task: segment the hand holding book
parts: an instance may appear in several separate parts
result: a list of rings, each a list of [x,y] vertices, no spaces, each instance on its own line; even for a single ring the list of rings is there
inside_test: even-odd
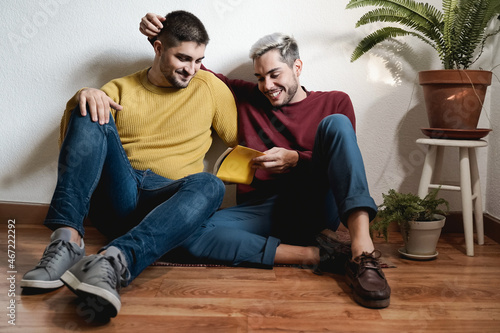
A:
[[[214,166],[213,174],[225,182],[245,184],[250,184],[252,181],[256,170],[252,166],[252,159],[258,156],[266,155],[263,153],[253,149],[238,145],[233,148],[229,148],[219,157]]]

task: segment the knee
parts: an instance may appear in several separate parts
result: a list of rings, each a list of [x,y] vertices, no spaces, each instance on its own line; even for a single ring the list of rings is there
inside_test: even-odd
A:
[[[321,121],[319,125],[318,132],[323,133],[343,133],[347,134],[353,132],[353,127],[351,122],[349,118],[342,114],[334,114],[326,117]]]
[[[87,112],[85,116],[82,116],[79,106],[76,106],[71,112],[70,118],[68,126],[68,131],[71,130],[85,129],[87,133],[91,131],[97,133],[106,133],[109,125],[114,123],[113,117],[110,115],[109,123],[101,125],[98,121],[92,121],[89,109],[87,105]]]
[[[99,123],[91,121],[90,114],[87,109],[87,114],[82,117],[79,106],[76,106],[71,112],[71,113],[67,129],[67,133],[76,133],[81,132],[85,135],[91,136],[97,134],[97,132],[101,132],[99,128]]]
[[[225,185],[220,179],[215,176],[211,174],[206,172],[201,172],[187,177],[189,178],[199,190],[202,193],[211,200],[220,201],[221,203],[225,193]]]
[[[342,114],[336,114],[325,117],[320,123],[316,135],[316,139],[323,143],[332,142],[347,142],[356,141],[356,136],[351,122],[349,118]]]

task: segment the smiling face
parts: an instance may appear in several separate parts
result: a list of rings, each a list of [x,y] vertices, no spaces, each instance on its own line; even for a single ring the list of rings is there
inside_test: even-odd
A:
[[[149,81],[158,86],[165,87],[186,88],[193,77],[200,68],[204,55],[206,45],[193,42],[181,42],[179,45],[165,49],[163,48],[161,43],[157,41],[155,45],[156,56],[154,65],[150,72],[152,74]]]
[[[259,90],[266,96],[273,106],[278,107],[292,103],[298,102],[306,97],[304,90],[300,87],[299,78],[302,67],[302,61],[297,59],[291,67],[284,63],[278,50],[272,50],[265,53],[261,56],[255,59],[254,66],[255,76],[257,77]]]

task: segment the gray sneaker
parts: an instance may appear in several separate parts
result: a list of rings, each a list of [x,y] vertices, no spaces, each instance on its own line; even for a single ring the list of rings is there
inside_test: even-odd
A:
[[[91,308],[95,311],[94,316],[103,318],[115,317],[121,308],[121,303],[119,293],[121,286],[125,285],[126,279],[129,273],[126,265],[126,261],[119,249],[114,247],[109,247],[106,251],[105,255],[98,254],[87,256],[73,266],[62,275],[61,280]]]
[[[64,285],[60,278],[65,271],[85,256],[85,251],[83,239],[80,248],[75,242],[70,242],[71,233],[68,229],[60,228],[51,233],[51,242],[46,248],[41,259],[35,268],[25,273],[20,283],[21,288],[55,289]]]

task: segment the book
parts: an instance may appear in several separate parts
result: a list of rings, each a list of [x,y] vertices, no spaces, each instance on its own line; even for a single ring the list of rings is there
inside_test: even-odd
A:
[[[264,155],[262,152],[246,147],[239,145],[232,148],[229,148],[224,152],[220,156],[215,163],[213,171],[213,174],[223,181],[229,183],[250,184],[252,181],[256,170],[252,168],[252,159],[256,157]]]

